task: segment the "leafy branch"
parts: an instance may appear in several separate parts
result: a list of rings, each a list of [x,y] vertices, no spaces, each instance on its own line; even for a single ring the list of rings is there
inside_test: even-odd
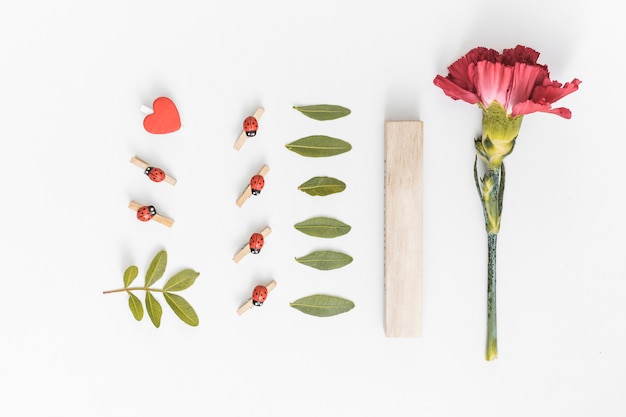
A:
[[[144,285],[131,287],[139,272],[138,267],[133,265],[126,269],[123,276],[123,288],[103,291],[103,294],[126,292],[129,296],[128,303],[133,316],[138,321],[142,321],[144,314],[144,308],[140,299],[132,291],[145,291],[145,308],[151,320],[155,327],[161,327],[162,307],[152,293],[161,293],[172,310],[182,321],[191,326],[198,326],[199,318],[190,304],[183,297],[174,293],[186,289],[193,285],[199,273],[191,269],[184,269],[170,277],[161,289],[152,287],[164,274],[167,263],[167,252],[163,250],[155,255],[146,273]]]

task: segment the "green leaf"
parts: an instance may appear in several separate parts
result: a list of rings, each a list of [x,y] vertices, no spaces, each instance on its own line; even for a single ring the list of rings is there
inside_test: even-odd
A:
[[[154,296],[148,291],[146,291],[146,300],[145,298],[146,309],[151,320],[155,327],[160,327],[160,323],[162,314],[162,308]]]
[[[325,317],[332,316],[347,312],[355,306],[352,301],[339,297],[320,294],[316,294],[298,299],[290,304],[290,306],[306,314],[307,314],[319,317]]]
[[[340,268],[352,262],[353,258],[346,254],[340,252],[325,250],[315,251],[305,256],[299,258],[295,258],[297,262],[321,270],[331,270]]]
[[[196,279],[199,275],[199,273],[191,269],[185,269],[172,276],[166,283],[163,288],[164,291],[171,291],[169,292],[181,291],[190,287],[194,283]]]
[[[139,298],[132,293],[128,292],[129,296],[128,302],[129,306],[130,309],[134,317],[137,321],[141,321],[143,317],[144,312],[143,307]]]
[[[127,288],[134,280],[138,275],[138,267],[136,266],[130,266],[125,270],[123,278],[124,284],[124,288]]]
[[[338,220],[327,217],[315,217],[301,222],[294,225],[295,228],[301,232],[311,236],[326,238],[333,238],[347,234],[351,229],[352,227]]]
[[[306,157],[328,157],[344,153],[350,151],[352,148],[349,142],[339,139],[322,135],[315,135],[311,136],[307,136],[285,145],[287,149]]]
[[[293,106],[294,109],[299,111],[306,116],[313,119],[322,121],[327,120],[332,120],[347,116],[352,112],[349,109],[341,106],[335,105],[321,104],[319,105],[297,106]]]
[[[325,196],[330,194],[342,192],[346,187],[345,183],[333,177],[322,176],[318,176],[310,179],[299,186],[298,189],[312,196]]]
[[[199,319],[196,313],[190,304],[182,297],[176,294],[168,293],[166,292],[163,294],[166,301],[171,308],[174,312],[182,321],[191,326],[197,326],[199,323]]]
[[[162,250],[156,254],[149,267],[146,273],[145,280],[145,286],[149,287],[160,279],[163,275],[166,268],[167,260],[167,255],[166,251]]]

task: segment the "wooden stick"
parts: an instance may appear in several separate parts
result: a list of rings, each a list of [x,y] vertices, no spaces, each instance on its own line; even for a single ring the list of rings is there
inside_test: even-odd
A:
[[[245,131],[242,131],[242,132],[235,143],[234,148],[236,150],[240,150],[241,148],[248,138]],[[260,119],[264,112],[264,110],[262,107],[258,107],[253,116],[257,121]]]
[[[173,220],[161,215],[157,213],[151,219],[155,221],[168,227],[172,227],[172,226],[174,222]],[[144,205],[137,202],[133,200],[133,201],[130,202],[128,207],[134,211],[137,212],[140,208],[144,206]]]
[[[241,315],[253,307],[253,302],[251,297],[247,302],[240,306],[236,313],[239,315]],[[268,294],[276,287],[276,283],[275,280],[273,280],[265,286],[267,288]]]
[[[249,183],[248,186],[237,200],[236,202],[237,206],[242,207],[245,202],[252,195],[252,191],[251,186]],[[258,175],[265,177],[269,170],[269,168],[267,165],[263,165],[261,169],[259,170]]]
[[[422,306],[423,274],[422,264],[423,248],[422,236],[423,230],[422,210],[423,166],[423,121],[385,121],[385,159],[384,270],[384,318],[385,336],[390,337],[422,337]]]
[[[250,253],[250,246],[248,242],[233,258],[233,260],[237,263],[242,259],[248,254]],[[271,232],[271,231],[270,227],[265,227],[260,233],[262,234],[265,239]]]
[[[143,170],[145,172],[146,169],[151,166],[146,162],[139,158],[135,156],[133,156],[130,161],[133,164],[137,166]],[[177,180],[173,178],[166,173],[166,176],[164,181],[171,185],[175,185],[177,181]]]

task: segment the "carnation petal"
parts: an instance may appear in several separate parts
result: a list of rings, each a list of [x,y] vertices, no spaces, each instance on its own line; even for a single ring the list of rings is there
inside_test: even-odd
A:
[[[437,75],[433,82],[437,86],[441,88],[444,92],[447,95],[455,100],[461,100],[471,104],[476,104],[480,102],[479,97],[475,94],[462,88],[449,79],[441,76]]]
[[[511,109],[518,103],[523,102],[529,99],[533,93],[535,87],[542,84],[549,76],[548,72],[540,66],[532,65],[522,63],[514,65],[514,73],[511,87],[507,103],[505,105],[506,108]]]
[[[513,67],[508,67],[498,63],[494,63],[486,61],[481,61],[476,64],[476,94],[481,100],[484,106],[488,107],[492,102],[496,101],[502,105],[506,105],[513,75]]]
[[[523,63],[531,65],[538,65],[537,62],[540,53],[535,50],[531,48],[520,45],[518,45],[514,48],[508,49],[504,49],[502,53],[502,63],[506,65],[512,66],[518,63]]]
[[[551,103],[538,103],[528,100],[514,105],[512,110],[511,117],[517,117],[515,116],[525,115],[537,112],[542,112],[546,113],[555,114],[567,119],[571,119],[571,112],[569,109],[561,107],[562,108],[551,108]]]
[[[581,81],[577,79],[571,80],[573,81],[562,85],[558,82],[545,79],[543,85],[537,86],[533,92],[532,99],[535,101],[545,100],[546,102],[553,103],[570,94],[577,90]]]

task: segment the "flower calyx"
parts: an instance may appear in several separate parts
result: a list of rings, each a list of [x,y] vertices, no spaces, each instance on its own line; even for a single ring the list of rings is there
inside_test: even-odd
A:
[[[482,132],[482,136],[475,139],[475,146],[477,153],[480,157],[488,166],[499,167],[502,163],[503,159],[513,151],[516,139],[520,130],[523,116],[510,117],[503,106],[497,102],[492,102],[488,109],[479,104],[483,111]]]

